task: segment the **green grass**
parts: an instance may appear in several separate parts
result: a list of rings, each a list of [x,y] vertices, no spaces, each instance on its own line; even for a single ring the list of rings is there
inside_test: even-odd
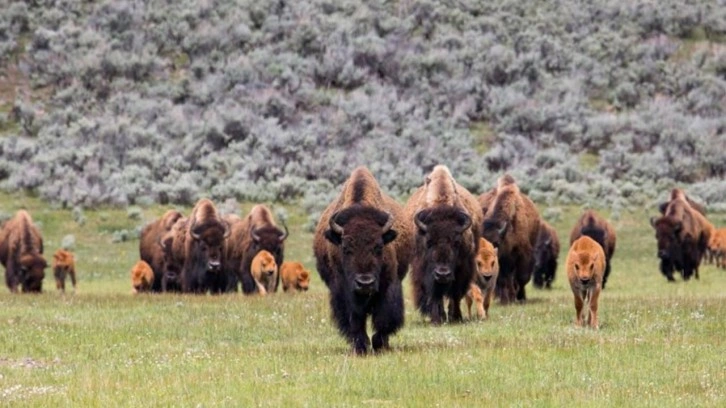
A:
[[[75,234],[79,276],[78,293],[62,296],[53,290],[52,275],[47,275],[43,295],[11,295],[5,288],[0,295],[0,405],[52,407],[163,406],[585,406],[724,406],[726,402],[726,365],[724,337],[726,330],[726,272],[711,266],[702,267],[700,281],[669,283],[658,272],[653,234],[648,223],[649,210],[623,214],[614,224],[619,234],[611,278],[601,298],[600,331],[573,327],[574,305],[561,268],[551,291],[529,289],[529,303],[504,307],[494,303],[489,321],[430,327],[413,311],[408,278],[406,282],[406,325],[391,341],[393,351],[372,357],[353,357],[330,321],[326,290],[315,273],[309,293],[290,295],[280,293],[266,298],[241,296],[131,295],[127,272],[138,256],[136,241],[113,244],[109,225],[131,229],[141,221],[129,220],[125,209],[86,210],[87,223],[82,227],[72,221],[69,210],[55,210],[31,197],[0,194],[0,212],[12,212],[24,205],[41,224],[48,254],[57,249],[64,234]],[[285,255],[312,268],[311,235],[302,228],[307,216],[294,206],[288,208],[291,233]],[[564,245],[580,208],[563,208],[561,221],[553,223]],[[143,208],[143,222],[161,214],[166,207]]]

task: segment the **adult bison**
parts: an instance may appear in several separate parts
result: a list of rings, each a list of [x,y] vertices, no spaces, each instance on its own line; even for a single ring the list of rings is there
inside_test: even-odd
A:
[[[673,274],[674,269],[680,271],[685,281],[695,274],[698,279],[698,270],[703,255],[710,240],[710,233],[712,226],[701,213],[692,207],[684,197],[677,197],[670,201],[662,216],[658,218],[651,218],[651,224],[655,230],[658,250],[657,254],[661,261],[660,266],[661,271],[668,281],[675,281]]]
[[[320,276],[329,289],[332,314],[339,331],[351,344],[355,354],[366,354],[372,342],[373,352],[389,348],[389,338],[404,324],[404,306],[401,282],[407,271],[411,255],[411,240],[413,229],[410,221],[404,217],[403,208],[389,196],[382,192],[376,180],[366,167],[357,167],[344,185],[340,194],[323,212],[316,227],[313,249]],[[370,314],[375,332],[370,341],[366,329],[366,321]]]
[[[616,244],[616,234],[612,225],[593,210],[585,210],[571,230],[570,239],[570,246],[581,236],[588,236],[598,243],[603,249],[605,256],[605,268],[602,283],[602,288],[604,290],[611,270],[611,260],[615,250]]]
[[[536,288],[545,288],[550,289],[556,275],[557,264],[560,247],[559,240],[553,227],[543,220],[540,220],[540,227],[538,236],[534,251],[534,258],[533,283]]]
[[[0,261],[5,269],[6,284],[12,293],[18,293],[18,285],[23,292],[42,292],[42,281],[45,275],[44,269],[48,266],[43,256],[43,241],[39,230],[34,226],[30,214],[24,210],[19,210],[14,217],[7,221],[0,232]]]
[[[214,293],[222,293],[228,285],[222,270],[224,245],[230,231],[229,226],[223,219],[212,202],[207,199],[200,199],[193,209],[187,223],[187,227],[184,232],[184,262],[181,273],[182,292],[203,293],[210,291]]]
[[[232,215],[229,219],[231,223],[231,230],[225,253],[225,275],[230,279],[226,290],[235,291],[240,282],[244,294],[256,293],[258,289],[250,270],[252,261],[257,254],[264,249],[273,255],[277,265],[282,265],[284,258],[284,243],[289,234],[286,224],[282,223],[284,231],[279,228],[276,224],[271,210],[266,205],[256,205],[251,210],[249,214],[243,218]],[[277,291],[279,284],[279,273],[273,290]]]
[[[163,235],[160,241],[163,254],[163,270],[161,276],[160,292],[182,292],[182,272],[185,262],[186,234],[188,227],[188,218],[182,216],[174,223],[169,231]]]
[[[514,178],[509,175],[504,175],[498,179],[495,196],[481,202],[488,203],[488,207],[483,209],[484,217],[482,236],[498,248],[500,272],[497,284],[497,290],[502,304],[507,304],[515,299],[521,301],[526,300],[525,286],[530,280],[534,265],[534,252],[540,228],[540,215],[534,203],[519,189]]]
[[[154,274],[154,281],[151,290],[158,293],[162,290],[161,285],[165,269],[164,264],[164,256],[163,249],[161,245],[162,238],[171,230],[176,221],[183,217],[179,211],[173,210],[168,210],[159,218],[150,223],[143,228],[140,235],[139,246],[140,259],[146,262],[151,268]]]
[[[462,320],[460,301],[466,294],[477,270],[476,261],[482,222],[482,211],[475,196],[455,181],[447,167],[438,164],[425,179],[424,185],[417,189],[409,199],[405,207],[406,218],[415,222],[416,230],[411,279],[415,303],[422,314],[430,317],[433,324],[441,324],[447,317],[444,307],[444,297],[448,298],[448,321],[457,322]]]

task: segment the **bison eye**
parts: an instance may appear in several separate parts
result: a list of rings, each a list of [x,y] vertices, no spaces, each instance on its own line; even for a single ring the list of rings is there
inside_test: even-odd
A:
[[[576,271],[579,271],[579,265],[577,264],[574,265]]]
[[[494,268],[495,264],[495,263],[494,259],[491,263],[491,268]]]

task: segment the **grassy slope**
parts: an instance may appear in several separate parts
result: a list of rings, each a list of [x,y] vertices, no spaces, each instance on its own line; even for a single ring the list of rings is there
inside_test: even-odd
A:
[[[648,210],[625,215],[614,223],[620,235],[608,288],[601,298],[601,329],[598,333],[573,327],[574,308],[568,286],[559,274],[552,291],[529,291],[530,303],[520,306],[492,306],[491,321],[433,328],[423,323],[413,309],[407,280],[406,287],[407,325],[392,341],[393,352],[370,358],[353,358],[330,322],[326,291],[315,273],[310,293],[298,295],[277,294],[271,297],[214,296],[131,296],[127,273],[137,256],[137,241],[111,244],[111,234],[114,229],[132,228],[142,221],[129,220],[125,210],[86,211],[87,222],[82,228],[72,221],[69,210],[54,210],[30,197],[4,194],[0,196],[0,211],[11,212],[25,205],[42,224],[48,253],[57,248],[63,235],[73,233],[76,237],[80,279],[78,293],[64,296],[54,293],[51,275],[46,278],[46,292],[38,296],[12,296],[6,289],[0,292],[0,402],[31,406],[301,406],[436,405],[471,406],[489,403],[499,406],[723,406],[726,402],[726,364],[723,359],[726,305],[726,272],[709,265],[701,269],[701,281],[668,284],[657,270],[653,235],[648,224]],[[286,258],[301,260],[312,270],[311,235],[300,228],[307,216],[289,207],[291,234]],[[580,209],[566,208],[555,226],[564,242]],[[144,220],[161,214],[165,208],[143,209]],[[725,223],[726,215],[711,217],[719,226]]]

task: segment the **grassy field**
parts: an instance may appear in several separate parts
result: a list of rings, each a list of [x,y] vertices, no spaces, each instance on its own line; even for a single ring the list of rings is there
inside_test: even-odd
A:
[[[24,206],[42,227],[48,256],[59,247],[64,234],[75,234],[80,286],[75,294],[56,294],[50,269],[46,271],[45,292],[40,295],[11,295],[5,287],[0,293],[0,405],[53,407],[166,406],[574,406],[726,406],[726,272],[709,265],[702,268],[700,281],[667,283],[656,267],[655,240],[647,218],[656,211],[643,209],[613,221],[619,235],[611,277],[600,301],[601,330],[575,328],[572,295],[560,269],[552,291],[537,291],[530,287],[528,304],[503,307],[494,303],[489,321],[429,327],[413,309],[408,279],[406,283],[406,326],[391,340],[392,352],[364,358],[353,356],[330,322],[326,290],[315,272],[309,293],[291,295],[280,293],[270,297],[151,295],[132,296],[127,272],[138,257],[138,240],[112,243],[113,231],[131,229],[163,213],[164,207],[143,208],[141,218],[130,219],[127,210],[108,209],[85,212],[86,222],[82,226],[73,221],[70,210],[55,209],[28,196],[1,194],[0,211],[9,214]],[[313,271],[312,236],[301,227],[308,216],[295,207],[287,207],[291,229],[285,258],[301,261]],[[563,208],[560,219],[553,223],[564,244],[580,208]],[[717,225],[726,225],[726,214],[711,215]]]

